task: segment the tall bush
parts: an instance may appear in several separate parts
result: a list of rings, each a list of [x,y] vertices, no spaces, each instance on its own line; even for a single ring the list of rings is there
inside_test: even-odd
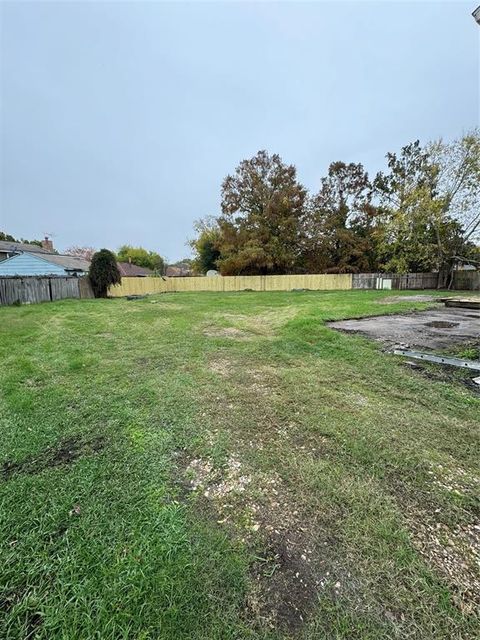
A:
[[[100,298],[106,298],[110,286],[121,283],[121,277],[114,254],[110,251],[106,249],[102,249],[93,255],[89,271],[89,277],[95,297]]]

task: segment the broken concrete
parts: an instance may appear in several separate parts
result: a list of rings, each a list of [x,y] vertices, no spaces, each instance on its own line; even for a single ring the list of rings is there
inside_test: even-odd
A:
[[[480,309],[480,297],[471,297],[469,298],[443,298],[441,299],[445,304],[446,307],[454,307],[472,309]]]
[[[357,333],[384,343],[390,346],[415,347],[437,350],[445,349],[456,344],[463,344],[480,340],[480,311],[457,308],[442,308],[406,314],[399,314],[384,316],[378,316],[353,320],[338,321],[327,323],[330,327],[341,331]]]

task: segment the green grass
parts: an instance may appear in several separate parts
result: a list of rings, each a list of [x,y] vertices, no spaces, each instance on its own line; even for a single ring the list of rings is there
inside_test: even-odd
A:
[[[436,380],[406,368],[401,360],[383,353],[378,345],[360,337],[332,331],[324,323],[329,320],[425,308],[425,304],[410,302],[381,305],[376,302],[389,292],[170,294],[135,301],[117,300],[71,301],[0,309],[0,463],[5,463],[0,485],[0,637],[4,639],[120,640],[281,639],[475,638],[480,633],[478,555],[480,397],[455,380]]]

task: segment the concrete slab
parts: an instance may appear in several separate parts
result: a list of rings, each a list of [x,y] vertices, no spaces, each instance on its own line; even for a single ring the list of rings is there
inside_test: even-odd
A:
[[[453,345],[466,343],[480,340],[480,311],[460,308],[441,308],[405,314],[398,314],[386,316],[378,316],[354,320],[337,321],[328,323],[330,327],[338,330],[357,333],[382,342],[390,346],[413,347],[436,350],[445,349]]]
[[[480,297],[471,297],[469,298],[446,298],[442,299],[444,302],[446,307],[454,307],[472,309],[480,309]]]

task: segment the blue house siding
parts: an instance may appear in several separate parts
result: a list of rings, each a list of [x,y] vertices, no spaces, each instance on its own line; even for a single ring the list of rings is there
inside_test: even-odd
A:
[[[27,253],[21,253],[0,262],[0,276],[35,276],[54,275],[63,276],[67,275],[65,269],[58,265],[49,262],[34,255]]]

